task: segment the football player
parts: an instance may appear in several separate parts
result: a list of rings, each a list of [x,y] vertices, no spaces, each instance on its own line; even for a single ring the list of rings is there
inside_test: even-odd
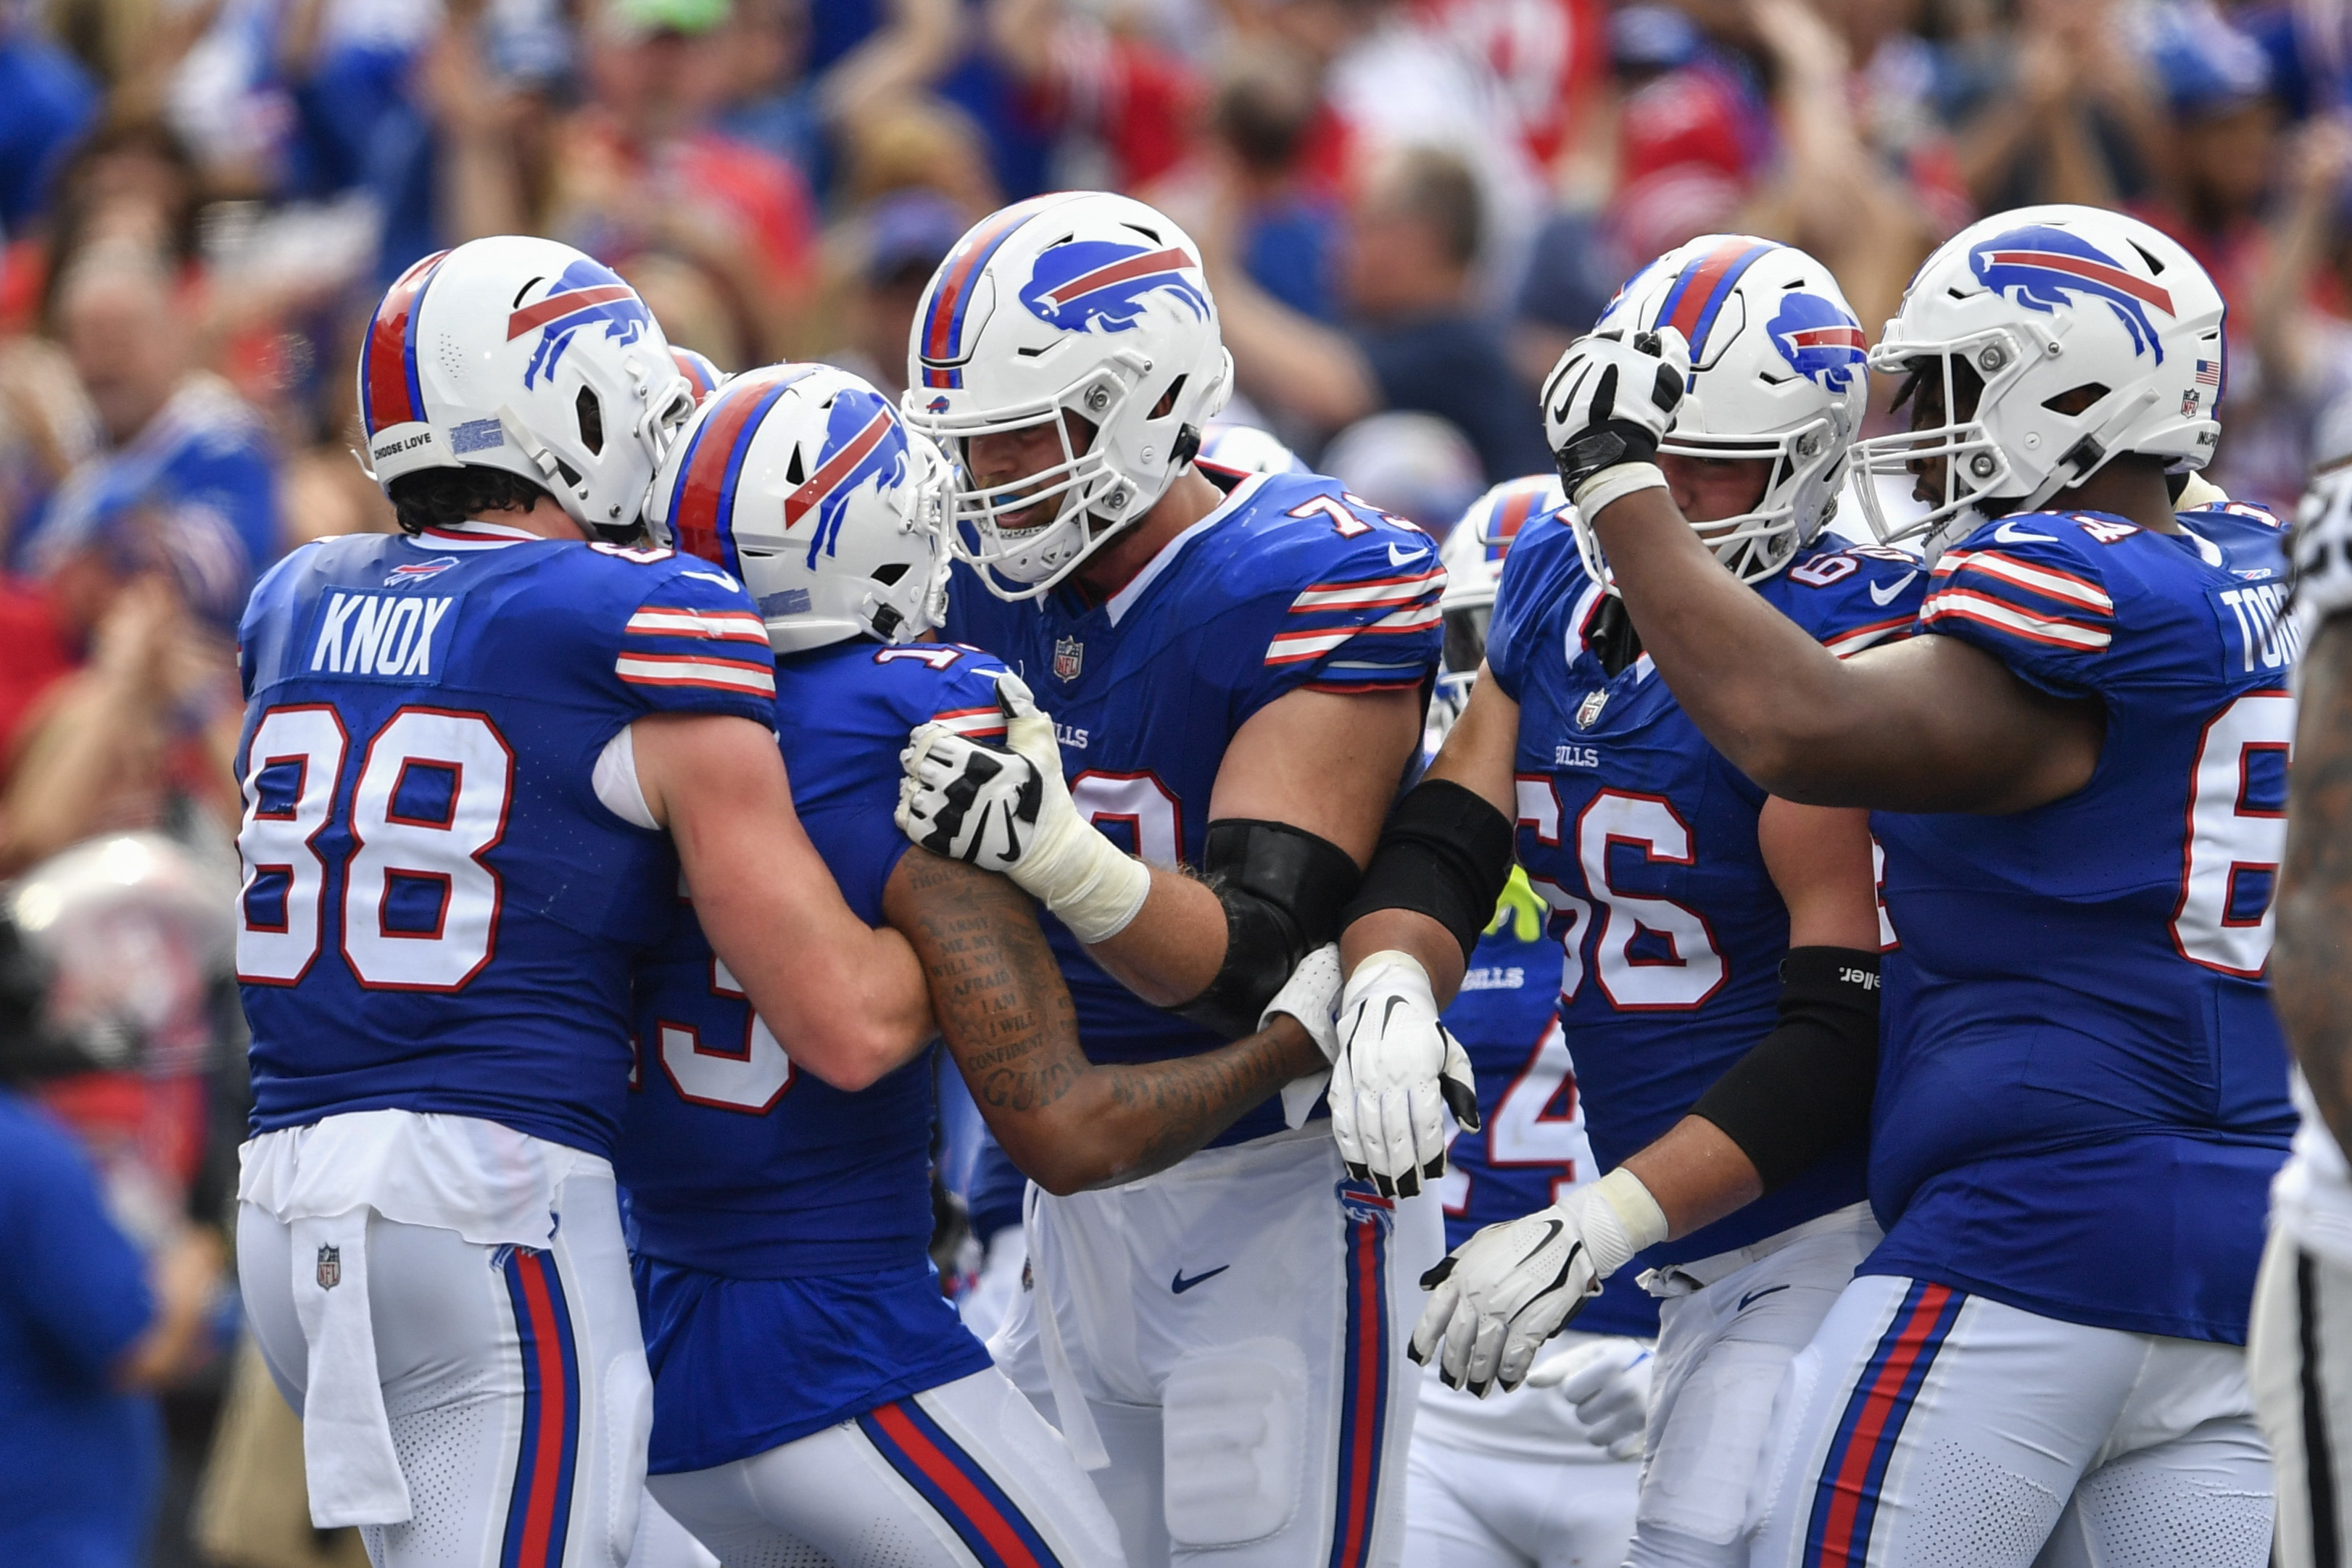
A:
[[[698,926],[690,882],[668,939],[636,973],[636,1034],[643,1058],[617,1163],[637,1230],[632,1246],[656,1390],[649,1484],[656,1499],[730,1563],[825,1559],[842,1568],[1035,1562],[1115,1568],[1122,1562],[1113,1521],[1065,1445],[958,1321],[929,1260],[933,1061],[928,1053],[852,1094],[795,1073],[793,1036],[765,1028]],[[1097,1068],[1079,1051],[1073,1008],[1028,898],[1003,879],[911,846],[892,823],[908,732],[921,722],[986,740],[1005,735],[999,662],[972,649],[927,641],[944,611],[946,463],[867,382],[831,367],[789,364],[735,377],[688,424],[655,482],[650,519],[656,534],[741,578],[757,601],[777,658],[775,716],[801,819],[858,916],[904,932],[925,965],[943,1039],[993,1134],[1027,1174],[1055,1194],[1134,1180],[1174,1164],[1290,1080],[1321,1073],[1328,1058],[1300,1018],[1328,1036],[1338,977],[1335,953],[1316,955],[1273,1001],[1286,1019],[1203,1056]]]
[[[1876,988],[1883,940],[1865,816],[1770,797],[1705,738],[1658,675],[1582,513],[1565,508],[1528,521],[1505,561],[1480,676],[1436,763],[1392,819],[1342,947],[1352,966],[1332,1092],[1336,1130],[1349,1157],[1406,1186],[1425,1164],[1434,995],[1451,996],[1513,848],[1554,913],[1565,956],[1560,1009],[1601,1179],[1470,1239],[1439,1272],[1413,1349],[1474,1394],[1519,1383],[1539,1346],[1591,1287],[1631,1264],[1662,1305],[1648,1453],[1630,1560],[1640,1565],[1740,1562],[1750,1529],[1747,1480],[1763,1462],[1775,1387],[1878,1234],[1864,1201],[1864,1124],[1877,1047]],[[1908,633],[1925,575],[1916,557],[1822,538],[1867,395],[1863,336],[1829,272],[1804,252],[1748,236],[1716,235],[1668,253],[1633,278],[1604,315],[1601,330],[1622,335],[1675,326],[1701,347],[1677,424],[1659,457],[1694,548],[1725,593],[1785,613],[1832,662]],[[1826,1106],[1802,1117],[1755,1090],[1754,1072],[1790,1062]],[[1515,1319],[1496,1303],[1538,1270],[1543,1294]]]
[[[1547,385],[1546,413],[1569,493],[1592,524],[1658,671],[1702,731],[1759,785],[1820,805],[1875,808],[1887,906],[1904,944],[1890,963],[1871,1147],[1871,1202],[1887,1228],[1794,1366],[1756,1561],[1766,1563],[2263,1563],[2272,1539],[2271,1472],[2248,1396],[2243,1349],[2265,1195],[2294,1123],[2264,976],[2294,709],[2279,526],[2259,508],[2221,503],[2177,512],[2171,471],[2202,466],[2217,440],[2223,302],[2193,256],[2147,224],[2092,208],[2045,205],[1998,214],[1960,232],[1923,264],[1872,361],[1904,377],[1912,430],[1864,444],[1874,471],[1912,474],[1934,562],[1916,636],[1843,662],[1712,568],[1650,457],[1676,418],[1692,361],[1674,321],[1579,340]],[[1462,1310],[1498,1331],[1517,1302],[1498,1270]]]
[[[2279,1485],[2276,1553],[2286,1568],[2340,1564],[2352,1511],[2345,1469],[2336,1457],[2352,1411],[2352,1337],[2345,1330],[2347,1301],[2352,1298],[2352,1179],[2337,1129],[2346,1127],[2347,980],[2344,961],[2346,872],[2344,804],[2331,784],[2352,731],[2344,612],[2352,601],[2352,399],[2319,421],[2319,458],[2294,528],[2294,611],[2311,642],[2300,669],[2298,753],[2285,852],[2280,873],[2275,985],[2278,1011],[2299,1065],[2291,1084],[2301,1119],[2292,1155],[2273,1188],[2271,1234],[2259,1275],[2249,1354],[2254,1393]]]
[[[1196,247],[1164,214],[1118,195],[1082,192],[1035,198],[983,219],[943,262],[926,293],[912,336],[906,411],[955,461],[958,571],[947,631],[1001,657],[1054,714],[1053,743],[1031,744],[1018,693],[1011,755],[941,729],[919,737],[902,813],[918,841],[1008,873],[1043,904],[1089,1058],[1112,1063],[1195,1056],[1255,1030],[1266,1000],[1307,953],[1330,940],[1419,743],[1422,694],[1436,661],[1442,572],[1432,540],[1310,475],[1244,475],[1192,463],[1202,425],[1225,402],[1233,373]],[[1402,1543],[1402,1469],[1415,1382],[1398,1353],[1412,1276],[1439,1253],[1440,1215],[1349,1182],[1309,1095],[1266,1099],[1207,1149],[1157,1177],[1102,1193],[1032,1194],[1027,1232],[1035,1282],[993,1342],[999,1360],[1031,1396],[1049,1400],[1080,1458],[1093,1463],[1136,1568],[1205,1553],[1232,1565],[1394,1563]]]
[[[689,396],[656,323],[630,286],[577,250],[541,239],[498,236],[424,259],[394,283],[369,324],[358,373],[370,455],[404,532],[330,538],[292,554],[257,587],[240,630],[246,690],[237,966],[253,1036],[254,1138],[244,1147],[237,1238],[245,1303],[275,1379],[301,1413],[313,1521],[361,1526],[376,1563],[616,1564],[631,1548],[651,1397],[609,1164],[630,1077],[629,964],[667,928],[682,864],[714,949],[807,1071],[853,1090],[889,1073],[930,1036],[928,988],[908,942],[856,916],[798,825],[773,735],[773,664],[757,609],[735,579],[690,558],[598,541],[637,526],[647,483]]]
[[[1657,1325],[1656,1303],[1642,1291],[1615,1291],[1593,1303],[1530,1375],[1530,1388],[1482,1400],[1424,1371],[1409,1458],[1406,1568],[1616,1568],[1633,1530],[1641,1443]],[[1527,1215],[1595,1176],[1573,1065],[1558,1019],[1559,948],[1545,931],[1550,910],[1516,868],[1444,1021],[1463,1045],[1476,1075],[1482,1130],[1459,1133],[1447,1145],[1447,1172],[1438,1186],[1450,1245],[1465,1242],[1484,1224]],[[1444,667],[1431,708],[1432,733],[1438,740],[1475,685],[1503,555],[1520,527],[1564,504],[1555,477],[1537,475],[1496,486],[1471,507],[1444,541]]]

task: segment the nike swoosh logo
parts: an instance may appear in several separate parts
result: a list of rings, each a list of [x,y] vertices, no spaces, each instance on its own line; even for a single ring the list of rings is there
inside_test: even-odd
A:
[[[682,576],[711,582],[731,593],[740,591],[740,586],[733,577],[726,573],[690,570],[681,572]]]
[[[1537,1254],[1564,1229],[1564,1223],[1555,1220],[1547,1222],[1548,1228],[1544,1236],[1525,1254],[1520,1261],[1523,1264]],[[1570,1260],[1576,1254],[1571,1249]]]
[[[1747,1293],[1741,1297],[1737,1311],[1743,1311],[1754,1301],[1764,1297],[1791,1288],[1789,1284],[1784,1283]]]
[[[1232,1265],[1224,1265],[1189,1278],[1184,1277],[1180,1268],[1172,1277],[1171,1289],[1173,1293],[1183,1293],[1227,1270]]]
[[[2015,522],[2003,521],[1995,530],[1994,538],[2000,543],[2016,544],[2037,542],[2057,542],[2053,537],[2036,533],[2019,531]]]
[[[1381,1026],[1384,1033],[1387,1029],[1395,1007],[1407,1004],[1407,999],[1401,997],[1392,997],[1388,999],[1384,1011]]]
[[[1387,545],[1388,557],[1392,567],[1401,567],[1421,559],[1428,554],[1426,547],[1401,554],[1399,546],[1391,542]]]
[[[1876,605],[1883,607],[1889,603],[1896,595],[1919,574],[1914,570],[1892,583],[1882,586],[1874,582],[1869,585],[1869,595]]]

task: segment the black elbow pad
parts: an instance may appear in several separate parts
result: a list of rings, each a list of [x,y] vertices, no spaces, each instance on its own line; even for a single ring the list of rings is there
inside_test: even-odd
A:
[[[1308,952],[1338,937],[1342,910],[1362,878],[1354,860],[1332,842],[1282,822],[1223,819],[1209,824],[1201,869],[1223,905],[1228,925],[1224,963],[1205,991],[1171,1011],[1233,1040],[1255,1032],[1263,1009]]]
[[[1424,779],[1407,793],[1390,816],[1360,891],[1343,914],[1342,926],[1380,910],[1396,907],[1424,915],[1445,925],[1460,944],[1466,963],[1490,920],[1509,876],[1514,858],[1515,826],[1476,792],[1444,779]]]
[[[1777,1026],[1700,1096],[1692,1112],[1717,1125],[1748,1155],[1768,1193],[1799,1175],[1828,1151],[1868,1126],[1877,1067],[1881,964],[1877,953],[1831,947],[1791,948],[1781,964],[1782,986]]]

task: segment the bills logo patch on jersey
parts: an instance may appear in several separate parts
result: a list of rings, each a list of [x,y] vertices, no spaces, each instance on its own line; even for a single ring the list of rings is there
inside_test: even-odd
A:
[[[1853,319],[1828,299],[1798,289],[1787,292],[1768,329],[1771,342],[1793,369],[1830,391],[1843,392],[1851,387],[1854,372],[1865,362],[1867,344],[1864,332]]]
[[[637,340],[652,324],[651,315],[634,289],[608,267],[584,258],[567,268],[547,297],[510,312],[506,338],[510,342],[533,330],[542,334],[524,371],[524,386],[530,390],[542,375],[551,377],[568,344],[581,329],[602,325],[606,339],[625,344]]]
[[[874,392],[845,389],[836,395],[829,411],[824,444],[803,482],[784,498],[784,527],[788,533],[814,509],[819,521],[809,541],[807,564],[814,569],[818,553],[834,554],[847,504],[858,489],[870,481],[884,489],[900,483],[908,470],[908,450],[905,434],[888,403]]]
[[[2173,316],[2174,307],[2168,289],[2135,275],[2102,251],[2068,231],[2047,225],[2027,225],[1982,241],[1969,250],[1970,268],[1987,288],[2046,315],[2092,298],[2105,302],[2129,332],[2136,354],[2152,350],[2158,364],[2164,359],[2158,330],[2148,313],[2150,307]]]
[[[1133,328],[1141,318],[1152,295],[1163,293],[1182,303],[1196,318],[1206,319],[1211,311],[1204,293],[1189,274],[1197,269],[1188,252],[1177,247],[1152,249],[1102,241],[1075,241],[1047,249],[1038,258],[1029,281],[1019,293],[1024,305],[1039,319],[1064,330],[1122,331]]]
[[[1077,678],[1083,667],[1084,648],[1081,641],[1074,638],[1055,640],[1053,660],[1053,672],[1056,678],[1066,683]]]
[[[456,557],[441,556],[425,561],[408,563],[394,567],[383,579],[383,586],[390,588],[404,588],[425,581],[459,564]]]

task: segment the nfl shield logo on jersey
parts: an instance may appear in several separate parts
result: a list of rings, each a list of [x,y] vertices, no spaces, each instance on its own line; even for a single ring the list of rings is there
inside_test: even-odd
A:
[[[1589,729],[1600,717],[1609,699],[1609,692],[1604,688],[1594,690],[1586,696],[1575,715],[1575,724],[1579,729]]]
[[[317,1282],[322,1290],[331,1290],[339,1284],[341,1280],[340,1248],[334,1245],[322,1245],[319,1248],[316,1269]]]
[[[1084,651],[1082,642],[1074,637],[1055,641],[1053,663],[1053,672],[1057,678],[1066,683],[1076,679],[1081,672]]]

